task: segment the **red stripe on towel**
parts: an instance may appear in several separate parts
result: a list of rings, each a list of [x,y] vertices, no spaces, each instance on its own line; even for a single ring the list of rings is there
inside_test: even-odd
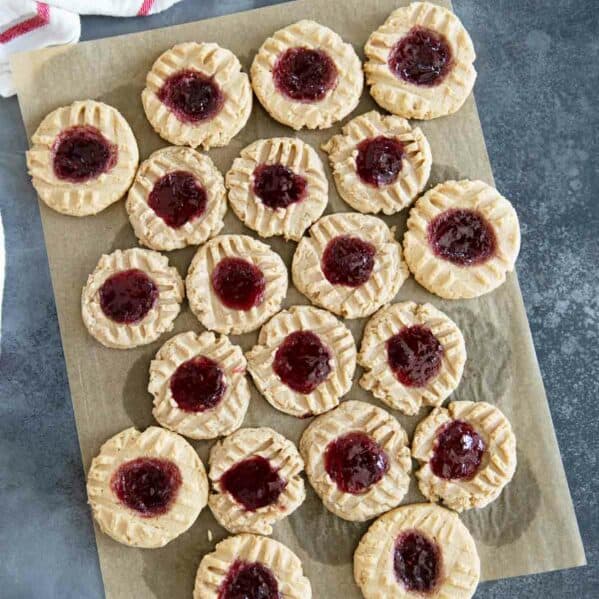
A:
[[[50,11],[48,5],[39,1],[37,4],[37,14],[34,16],[11,27],[0,34],[0,44],[5,44],[22,35],[28,33],[46,25],[50,19]]]
[[[138,12],[138,16],[144,16],[148,15],[152,8],[154,4],[155,0],[144,0]]]

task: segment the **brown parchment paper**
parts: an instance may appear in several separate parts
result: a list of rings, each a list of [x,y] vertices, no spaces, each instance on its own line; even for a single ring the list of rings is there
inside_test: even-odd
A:
[[[455,319],[465,334],[468,359],[462,383],[451,399],[486,400],[499,406],[513,422],[518,441],[518,468],[513,481],[491,507],[462,515],[476,540],[486,580],[583,565],[585,558],[516,276],[510,276],[504,286],[479,300],[444,301],[427,293],[411,278],[401,289],[397,298],[432,302]],[[137,136],[142,159],[166,143],[153,132],[143,113],[140,97],[146,73],[157,56],[175,43],[192,40],[217,42],[236,53],[246,70],[262,41],[276,30],[302,18],[312,18],[334,29],[363,56],[362,48],[370,32],[377,28],[392,10],[407,1],[389,0],[348,0],[340,1],[305,0],[195,23],[16,56],[12,59],[22,112],[29,136],[49,111],[78,99],[94,98],[115,106],[124,114]],[[147,347],[123,351],[105,348],[86,333],[80,314],[80,290],[102,254],[137,245],[122,201],[96,216],[76,220],[40,206],[81,449],[85,470],[105,439],[132,425],[142,428],[153,423],[147,386],[149,361],[168,336]],[[164,549],[142,550],[123,547],[97,531],[96,538],[106,593],[108,598],[190,598],[195,572],[201,557],[226,535],[206,508],[191,529]],[[346,522],[328,513],[308,485],[307,501],[296,513],[276,526],[274,537],[284,542],[301,557],[316,598],[358,599],[360,595],[352,576],[351,555],[367,525]],[[430,141],[434,160],[430,186],[446,179],[477,178],[494,183],[474,100],[470,98],[455,116],[419,123]],[[228,147],[209,152],[224,173],[243,147],[258,138],[296,134],[271,119],[256,101],[250,122]],[[252,402],[244,426],[269,425],[297,442],[307,422],[277,413],[252,387]],[[172,333],[202,328],[185,305]],[[301,132],[297,135],[317,148],[340,128],[336,126],[323,132]],[[184,276],[195,248],[171,252],[169,257]],[[269,242],[289,264],[296,245],[274,237]],[[329,212],[350,210],[339,198],[331,178]],[[225,232],[248,232],[229,210]],[[356,383],[347,397],[376,401]],[[254,344],[256,333],[232,338],[246,350]],[[290,286],[286,306],[308,302]],[[366,90],[355,116],[375,107]],[[348,321],[358,343],[361,338],[364,320]],[[403,233],[405,214],[384,219]],[[410,434],[418,420],[395,413]],[[205,461],[212,443],[193,443]],[[406,502],[422,500],[413,481]]]

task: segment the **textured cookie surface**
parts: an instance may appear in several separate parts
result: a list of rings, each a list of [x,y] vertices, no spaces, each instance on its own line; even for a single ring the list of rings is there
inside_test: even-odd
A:
[[[383,221],[376,217],[353,213],[338,213],[323,217],[310,228],[309,235],[301,238],[294,255],[292,265],[292,275],[294,284],[311,302],[345,318],[356,318],[370,315],[387,302],[391,301],[407,278],[409,273],[402,257],[401,245],[395,241],[391,231]],[[326,274],[329,261],[331,266],[336,266],[339,271]],[[350,283],[338,282],[346,280]]]
[[[287,599],[311,599],[312,593],[309,580],[304,576],[301,561],[291,550],[281,543],[265,537],[252,534],[242,534],[224,539],[216,546],[215,551],[204,556],[198,568],[193,595],[194,599],[222,599],[229,590],[232,594],[239,589],[241,579],[257,593],[269,592],[265,597],[283,597]]]
[[[209,498],[209,506],[217,521],[231,533],[245,532],[266,535],[272,534],[273,526],[297,509],[305,499],[304,483],[301,474],[305,465],[294,444],[270,428],[243,428],[216,444],[211,451],[209,477],[213,488]]]
[[[266,244],[244,235],[222,235],[214,238],[199,248],[190,266],[186,280],[186,288],[191,309],[199,320],[207,328],[225,334],[240,334],[257,328],[279,310],[287,291],[288,281],[287,270],[281,258]],[[215,272],[219,265],[238,264],[243,270],[243,263],[257,278],[256,284],[261,290],[253,303],[248,301],[247,309],[239,309],[225,304],[215,291]],[[237,282],[241,286],[245,285],[242,271],[237,280],[234,273],[226,280],[231,280],[234,286]]]
[[[357,106],[363,87],[363,75],[360,61],[352,46],[331,29],[309,20],[302,20],[278,31],[264,42],[254,59],[251,69],[252,86],[260,102],[274,119],[297,130],[305,127],[311,129],[323,129],[342,119]],[[301,82],[306,77],[305,83],[313,87],[315,79],[322,78],[323,69],[329,71],[320,93],[313,89],[309,98],[301,98],[301,93],[288,95],[282,91],[273,74],[279,68],[285,68],[287,61],[292,62],[294,53],[307,52],[309,56],[303,65],[301,55],[295,67],[297,72],[291,71],[290,76]],[[308,64],[310,56],[321,64]]]
[[[252,94],[248,76],[241,71],[241,64],[232,52],[213,43],[186,42],[176,45],[158,58],[146,78],[146,86],[142,93],[142,102],[148,120],[161,137],[175,145],[201,146],[207,150],[212,147],[225,146],[246,124],[252,109]]]
[[[244,148],[226,176],[229,201],[233,210],[243,223],[263,237],[282,235],[287,239],[298,241],[309,226],[322,215],[328,202],[328,181],[321,161],[315,150],[298,138],[273,138],[259,140]]]
[[[407,435],[399,423],[383,409],[361,402],[352,400],[344,402],[336,409],[315,419],[301,437],[300,450],[306,465],[306,472],[311,484],[327,509],[339,517],[353,521],[365,521],[398,506],[408,489],[411,466]],[[336,443],[345,453],[336,460],[343,463],[341,475],[348,474],[356,478],[343,487],[332,477],[339,474],[339,470],[334,471],[335,457],[331,452],[335,450]],[[373,467],[378,472],[368,472]]]
[[[89,276],[82,293],[82,316],[89,333],[105,346],[122,349],[130,348],[151,343],[173,328],[175,319],[179,313],[184,295],[184,284],[176,268],[169,266],[168,259],[155,251],[134,248],[127,250],[117,250],[111,254],[102,256],[95,269]],[[126,318],[132,300],[145,300],[138,318],[132,321]],[[112,305],[124,311],[125,321],[117,321],[105,310]],[[133,277],[133,286],[126,290],[119,289],[119,280],[126,288],[128,275]],[[143,287],[142,291],[134,285],[139,282]],[[125,277],[125,281],[120,281],[120,277]]]
[[[178,434],[156,427],[149,427],[142,433],[131,427],[116,435],[102,445],[99,455],[93,459],[87,478],[87,492],[94,517],[102,531],[117,541],[131,546],[149,548],[162,547],[185,531],[192,525],[207,502],[208,483],[203,464],[194,449]],[[156,508],[155,491],[165,496],[166,490],[159,485],[164,481],[157,468],[165,467],[169,476],[175,480],[165,507],[153,515],[149,508]],[[136,500],[135,510],[118,496],[124,489],[129,492],[126,497],[129,501]],[[143,495],[139,497],[140,487]]]
[[[51,208],[64,214],[81,217],[98,213],[124,196],[132,182],[139,159],[137,143],[129,124],[115,108],[100,102],[87,100],[75,102],[69,106],[58,108],[45,117],[31,138],[31,148],[27,153],[27,165],[34,186],[40,198]]]
[[[474,595],[480,576],[480,562],[473,538],[456,513],[436,505],[423,503],[402,506],[380,517],[369,529],[362,539],[354,554],[354,577],[365,599],[416,599],[423,596],[430,596],[451,599],[469,599]]]
[[[352,334],[337,318],[324,310],[306,306],[296,306],[277,314],[261,329],[257,344],[247,353],[248,369],[257,387],[267,400],[277,409],[298,417],[321,414],[337,406],[340,398],[348,392],[351,386],[356,363],[356,349]],[[280,374],[289,376],[290,384],[286,384],[281,378]],[[313,382],[303,389],[297,383],[303,384]],[[294,368],[297,372],[287,372]]]
[[[372,33],[365,46],[366,61],[365,70],[371,94],[380,106],[401,117],[413,119],[430,119],[454,113],[461,107],[469,95],[476,79],[476,72],[473,65],[475,53],[470,36],[456,15],[444,8],[427,2],[414,2],[408,6],[399,8],[392,13],[381,27]]]
[[[321,148],[328,153],[337,189],[342,198],[353,208],[363,213],[376,213],[393,214],[408,206],[424,188],[430,175],[432,157],[429,143],[420,128],[412,128],[407,120],[394,116],[384,116],[374,110],[354,118],[344,126],[341,134],[335,135]]]
[[[153,415],[162,426],[194,439],[211,439],[231,433],[240,427],[246,414],[250,398],[249,387],[245,373],[246,361],[240,348],[232,343],[224,336],[217,336],[210,332],[198,334],[191,331],[173,336],[163,345],[150,365],[149,391],[154,397]],[[201,385],[203,393],[196,389]]]
[[[360,385],[389,406],[409,415],[415,415],[423,405],[439,406],[457,388],[462,376],[466,359],[466,350],[463,336],[456,324],[444,313],[430,304],[417,304],[413,302],[401,302],[384,307],[375,314],[366,325],[358,358],[365,371],[360,380]]]
[[[155,152],[141,164],[127,198],[126,207],[132,227],[140,243],[152,249],[169,251],[191,245],[199,245],[218,233],[224,225],[223,220],[226,210],[226,201],[223,177],[209,157],[189,148],[167,147]]]
[[[513,477],[517,463],[516,440],[508,420],[498,408],[485,402],[454,401],[448,404],[447,408],[437,408],[417,426],[412,443],[412,456],[422,464],[416,474],[421,493],[431,501],[441,501],[447,506],[459,512],[472,508],[482,508],[495,500]],[[480,463],[474,471],[472,464],[472,447],[476,442],[481,443]],[[464,426],[454,434],[448,427],[455,422],[468,424],[474,433]],[[438,454],[439,450],[445,454],[447,462],[443,463]],[[460,472],[467,469],[466,477]],[[463,444],[456,438],[460,434]]]
[[[441,183],[423,195],[411,209],[403,242],[404,255],[409,268],[418,282],[429,291],[447,299],[461,299],[478,297],[495,289],[505,281],[507,273],[513,271],[520,246],[520,229],[517,215],[511,203],[494,188],[481,181],[461,180]]]

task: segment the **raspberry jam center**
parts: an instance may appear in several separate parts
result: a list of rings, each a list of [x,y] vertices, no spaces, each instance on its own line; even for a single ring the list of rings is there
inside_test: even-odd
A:
[[[195,123],[213,118],[222,109],[225,98],[220,88],[213,79],[197,71],[189,69],[180,71],[167,79],[158,93],[158,98],[183,122]]]
[[[473,210],[459,209],[450,209],[438,215],[428,225],[428,238],[434,252],[437,256],[460,266],[468,266],[481,264],[485,262],[495,254],[497,243],[493,228],[483,216]]]
[[[386,453],[373,438],[363,432],[351,432],[336,439],[328,444],[325,454],[325,470],[341,491],[353,494],[363,494],[373,485],[380,481],[389,469],[389,461]]]
[[[338,73],[335,63],[327,53],[322,50],[310,49],[303,47],[295,47],[288,50],[279,56],[273,70],[273,76],[276,89],[293,100],[304,102],[313,102],[322,100],[335,85],[338,77]]]
[[[394,46],[389,55],[388,64],[395,76],[413,84],[425,86],[434,86],[440,84],[452,68],[452,52],[449,44],[443,35],[423,27],[415,27]]]
[[[248,563],[237,559],[230,568],[224,581],[219,589],[218,599],[281,599],[276,578],[271,570],[259,562]]]
[[[106,279],[99,290],[100,305],[103,312],[110,319],[121,324],[134,324],[140,322],[154,306],[157,300],[159,293],[157,285],[145,272],[137,269],[132,269],[119,272]]]
[[[468,422],[456,420],[442,426],[437,433],[433,448],[433,454],[430,464],[431,469],[436,476],[445,479],[458,479],[469,480],[473,478],[479,470],[485,450],[485,442]]]
[[[330,283],[353,287],[358,287],[367,282],[374,268],[376,249],[374,245],[359,238],[346,235],[334,237],[327,245],[322,255],[321,267],[325,276]]]
[[[394,551],[394,569],[397,580],[403,584],[408,591],[419,593],[430,593],[435,590],[439,580],[441,571],[441,551],[436,543],[417,531],[408,531],[399,535],[396,541]]]
[[[400,332],[388,339],[386,343],[387,357],[389,365],[396,377],[403,385],[411,387],[423,387],[438,374],[440,369],[444,352],[443,347],[429,328],[419,325],[402,328]]]
[[[273,369],[285,385],[302,394],[308,394],[315,390],[328,376],[331,371],[330,363],[332,356],[328,348],[317,335],[309,331],[298,331],[289,334],[277,349],[273,363]]]
[[[202,412],[217,406],[223,398],[226,388],[224,372],[216,362],[204,356],[199,356],[182,363],[173,374],[170,381],[170,389],[174,400],[181,409],[188,412]]]
[[[168,460],[156,458],[138,458],[121,465],[112,476],[111,483],[111,488],[121,502],[144,517],[151,517],[166,513],[173,502],[182,483],[181,472],[176,464]]]
[[[273,468],[268,460],[260,456],[255,456],[237,463],[224,473],[220,480],[221,488],[229,494],[248,511],[254,511],[258,509],[275,503],[288,484],[280,477],[277,470]]]
[[[270,165],[262,164],[257,167],[254,172],[253,192],[259,197],[263,204],[272,209],[285,208],[292,204],[299,202],[305,198],[306,194],[307,183],[305,178],[296,174],[289,168],[281,164],[274,164]]]
[[[206,192],[191,173],[183,171],[174,171],[163,176],[156,182],[148,198],[148,204],[163,221],[172,228],[177,228],[200,216],[205,212],[207,200]]]
[[[402,160],[404,153],[403,144],[394,138],[390,137],[380,136],[362,141],[357,147],[358,151],[356,162],[357,173],[364,183],[377,187],[382,187],[394,183],[397,179],[402,167]]]
[[[53,170],[56,177],[60,179],[75,183],[81,183],[93,179],[110,170],[116,165],[118,154],[118,149],[116,145],[111,143],[99,130],[91,126],[75,126],[62,131],[53,144]]]
[[[266,283],[265,278],[261,270],[250,262],[240,258],[224,258],[217,264],[212,273],[211,279],[212,287],[220,300],[227,308],[247,311],[263,302]]]

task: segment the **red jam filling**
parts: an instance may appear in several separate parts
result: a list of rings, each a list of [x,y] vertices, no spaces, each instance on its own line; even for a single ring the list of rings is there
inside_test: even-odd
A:
[[[97,129],[91,126],[74,126],[61,132],[54,143],[53,148],[53,168],[55,176],[60,179],[75,183],[79,183],[94,179],[113,168],[117,162],[118,152],[117,146],[113,144]]]
[[[302,394],[308,394],[315,390],[328,376],[331,371],[330,361],[332,356],[328,348],[317,335],[309,331],[298,331],[288,335],[277,349],[273,363],[273,369],[285,385]]]
[[[288,484],[280,477],[277,470],[273,468],[268,460],[260,456],[255,456],[237,463],[224,473],[220,480],[220,484],[223,490],[229,494],[248,511],[254,511],[258,509],[275,503]]]
[[[433,448],[433,456],[429,463],[432,471],[437,476],[444,479],[458,479],[469,480],[473,478],[479,470],[485,450],[485,442],[472,426],[466,422],[457,420],[442,426],[437,433]]]
[[[197,71],[189,69],[177,72],[166,80],[158,93],[158,98],[183,122],[195,123],[213,118],[222,109],[225,98],[217,83],[211,78]]]
[[[156,182],[148,198],[148,204],[161,219],[170,227],[177,228],[202,215],[206,210],[207,197],[204,189],[192,174],[184,171],[174,171],[163,176]]]
[[[229,569],[226,577],[219,589],[218,595],[218,599],[281,599],[277,581],[272,571],[268,568],[259,562],[248,563],[237,559]]]
[[[387,357],[389,365],[396,377],[403,385],[411,387],[420,387],[424,386],[437,375],[440,369],[444,352],[443,347],[429,328],[419,325],[402,328],[400,332],[388,339],[386,343]]]
[[[253,192],[259,197],[263,204],[272,209],[285,208],[304,199],[306,195],[307,182],[305,178],[296,174],[289,168],[281,164],[275,164],[271,165],[261,164],[254,171]]]
[[[433,592],[438,584],[441,572],[441,551],[436,543],[417,531],[408,531],[399,535],[396,541],[394,551],[394,568],[396,579],[403,584],[406,589],[411,592],[424,594]]]
[[[459,209],[450,209],[438,215],[428,225],[428,238],[434,252],[437,256],[460,266],[468,266],[481,264],[485,262],[495,254],[497,244],[495,234],[492,227],[484,217],[473,210]]]
[[[442,82],[449,72],[453,64],[451,48],[445,37],[434,31],[421,27],[415,27],[394,46],[389,55],[388,64],[395,76],[413,84],[425,86],[435,86]]]
[[[368,281],[373,270],[376,252],[375,246],[359,238],[348,235],[342,235],[334,238],[327,245],[323,253],[321,264],[322,271],[327,279],[331,284],[337,284],[352,287],[358,287]]]
[[[220,301],[228,308],[247,311],[261,303],[264,297],[266,282],[265,278],[261,270],[250,262],[240,258],[224,258],[217,264],[212,273],[211,280],[212,286]]]
[[[325,470],[341,491],[353,494],[363,494],[373,485],[380,481],[389,469],[389,461],[386,453],[373,438],[361,432],[351,432],[336,439],[328,444],[325,454]]]
[[[119,272],[107,278],[99,289],[100,305],[103,312],[110,319],[121,324],[134,324],[140,322],[154,306],[159,294],[158,288],[154,281],[143,271],[135,269]]]
[[[356,166],[359,177],[367,184],[377,187],[382,187],[394,183],[397,179],[402,167],[402,160],[404,153],[404,148],[402,143],[392,137],[379,136],[379,137],[366,139],[357,146],[358,152],[356,159]]]
[[[224,372],[216,362],[204,356],[198,356],[183,363],[177,368],[170,380],[170,389],[174,400],[181,409],[188,412],[201,412],[216,407],[223,398],[226,388]]]
[[[276,89],[293,100],[304,102],[313,102],[321,100],[326,96],[327,92],[333,88],[337,82],[338,72],[334,62],[324,50],[310,49],[303,47],[295,47],[288,50],[278,57],[273,70],[273,77]]]
[[[111,488],[121,502],[144,517],[151,517],[166,513],[174,500],[182,483],[181,472],[176,464],[168,460],[156,458],[137,458],[121,465],[112,476],[111,483]]]

